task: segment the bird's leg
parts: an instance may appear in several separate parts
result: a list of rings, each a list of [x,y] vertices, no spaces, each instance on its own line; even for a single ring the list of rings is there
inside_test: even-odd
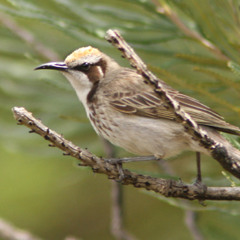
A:
[[[160,160],[160,159],[154,156],[139,156],[135,157],[131,157],[121,158],[116,158],[104,159],[105,161],[113,164],[124,163],[132,162],[147,161],[153,161]]]
[[[125,176],[123,170],[122,163],[120,162],[118,163],[116,163],[116,165],[119,175],[119,179],[117,180],[116,181],[121,183]]]
[[[201,167],[201,157],[200,152],[196,152],[196,156],[197,170],[197,178],[194,184],[195,185],[196,185],[203,194],[206,193],[207,189],[207,186],[202,182]],[[206,206],[204,202],[201,200],[199,200],[199,203],[204,206]]]
[[[157,157],[153,156],[136,156],[138,157],[134,157],[118,158],[114,158],[104,159],[105,161],[110,163],[112,164],[116,164],[119,174],[119,180],[117,181],[121,182],[124,178],[124,174],[122,166],[122,163],[134,162],[145,161],[151,161],[160,160]]]
[[[134,162],[145,161],[155,161],[160,159],[154,156],[136,156],[138,157],[134,157],[118,158],[114,158],[104,159],[104,161],[111,163],[116,165],[119,173],[119,180],[117,181],[121,182],[124,178],[124,174],[122,166],[122,163]]]
[[[196,152],[196,157],[197,171],[197,176],[196,183],[202,183],[201,167],[201,156],[200,152]]]

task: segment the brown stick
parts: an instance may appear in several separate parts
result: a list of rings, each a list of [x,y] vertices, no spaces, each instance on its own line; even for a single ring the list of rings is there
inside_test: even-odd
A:
[[[118,182],[113,181],[111,185],[111,199],[112,203],[111,216],[111,232],[113,236],[116,240],[136,240],[136,237],[129,233],[125,228],[123,218],[124,209],[123,196],[123,186]],[[106,140],[102,138],[101,138],[103,145],[105,154],[108,159],[113,159],[115,156],[115,152],[112,144]]]
[[[7,15],[3,13],[0,13],[0,21],[2,24],[3,25],[10,30],[15,34],[21,39],[30,45],[31,45],[34,50],[39,54],[44,57],[52,61],[55,61],[60,58],[59,57],[53,50],[45,46],[35,38],[35,37],[31,32],[24,28],[19,26],[16,21],[15,21]]]
[[[154,4],[155,4],[157,8],[156,10],[160,13],[166,15],[182,32],[187,36],[198,41],[204,46],[208,48],[212,52],[220,59],[225,60],[223,61],[228,61],[230,60],[226,55],[222,53],[223,52],[212,43],[197,32],[194,31],[190,29],[185,25],[177,14],[177,13],[172,10],[170,6],[165,3],[163,4],[159,2],[161,1],[156,0],[152,0]]]
[[[183,182],[169,179],[154,178],[154,177],[137,174],[126,169],[123,169],[124,177],[121,184],[130,185],[139,188],[144,188],[161,194],[167,197],[177,197],[192,200],[196,199],[203,200],[240,200],[240,187],[208,187],[204,192],[202,189],[195,185],[184,184]],[[39,120],[33,117],[32,113],[28,112],[24,107],[15,107],[12,109],[15,118],[20,125],[24,125],[31,129],[31,131],[40,135],[46,140],[51,142],[51,146],[55,146],[64,151],[64,153],[80,160],[82,166],[90,166],[94,172],[105,174],[111,179],[118,180],[119,178],[119,172],[116,165],[104,161],[104,159],[98,157],[86,150],[82,149],[71,142],[63,138],[63,136],[50,129]]]
[[[2,219],[0,219],[0,235],[1,239],[8,240],[20,240],[18,239],[27,240],[41,240],[40,238],[33,235],[29,232],[25,230],[17,228],[10,223]]]

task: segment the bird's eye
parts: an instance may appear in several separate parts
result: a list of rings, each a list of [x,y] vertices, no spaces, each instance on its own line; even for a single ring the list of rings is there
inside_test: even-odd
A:
[[[89,70],[91,65],[89,65],[91,64],[86,62],[82,64],[81,67],[83,71],[88,71]]]
[[[73,69],[75,70],[84,71],[85,72],[89,70],[91,66],[91,64],[86,62],[83,63],[83,64],[75,66]]]

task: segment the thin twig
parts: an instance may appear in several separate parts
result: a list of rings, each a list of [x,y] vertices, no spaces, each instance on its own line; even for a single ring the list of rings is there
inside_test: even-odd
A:
[[[81,240],[81,239],[74,236],[67,236],[67,238],[66,236],[64,240]]]
[[[169,110],[173,112],[175,116],[175,120],[180,123],[185,127],[186,132],[192,136],[193,140],[197,141],[202,146],[208,151],[210,155],[220,163],[222,167],[231,173],[236,177],[240,179],[240,150],[234,149],[233,147],[234,151],[230,151],[222,144],[211,138],[208,135],[192,118],[189,114],[182,110],[179,103],[169,94],[164,82],[156,77],[153,73],[148,70],[146,65],[134,51],[126,42],[123,38],[118,31],[110,30],[107,31],[106,39],[122,52],[124,57],[128,59],[132,67],[136,68],[137,72],[143,76],[146,80],[154,86],[156,92]]]
[[[21,27],[11,18],[6,15],[7,14],[0,13],[0,22],[6,27],[14,33],[20,38],[27,43],[32,46],[32,47],[37,53],[46,58],[52,61],[55,61],[59,59],[59,57],[52,49],[48,48],[38,41],[36,39],[32,33],[22,27]]]
[[[181,203],[185,205],[186,207],[186,209],[184,209],[185,216],[184,217],[184,221],[191,235],[193,240],[202,240],[204,239],[199,228],[198,227],[196,220],[197,214],[197,212],[192,210],[191,209],[189,201],[182,199],[180,199]],[[158,161],[158,165],[162,168],[164,172],[168,174],[170,176],[174,176],[176,175],[174,171],[170,165],[168,161],[160,160],[162,161]]]
[[[179,17],[176,12],[173,11],[166,3],[162,4],[157,0],[152,0],[155,5],[156,5],[157,9],[158,12],[167,16],[183,33],[187,36],[198,41],[199,42],[204,46],[208,48],[212,52],[220,59],[225,60],[223,61],[228,61],[230,60],[227,56],[223,54],[221,50],[218,48],[212,43],[197,32],[194,31],[187,27],[182,21]]]
[[[192,200],[196,199],[203,200],[240,200],[240,187],[209,187],[205,189],[200,188],[196,185],[183,184],[183,182],[170,179],[154,178],[154,177],[137,174],[126,169],[123,169],[124,177],[121,183],[127,185],[132,185],[137,188],[143,188],[147,190],[151,190],[157,193],[159,193],[167,197],[175,197]],[[111,164],[96,156],[90,152],[75,145],[71,142],[63,138],[63,136],[50,129],[39,120],[33,117],[32,113],[28,112],[24,107],[16,107],[12,108],[15,118],[20,125],[24,125],[31,129],[31,131],[40,135],[45,139],[51,142],[52,145],[57,147],[62,150],[66,154],[82,161],[81,166],[90,166],[94,172],[107,175],[109,179],[119,180],[120,175],[117,167],[115,164]]]
[[[115,239],[120,240],[136,240],[136,238],[125,229],[123,217],[124,204],[123,201],[123,186],[118,182],[113,181],[111,185],[111,198],[112,202],[111,223],[111,232]],[[104,147],[104,151],[108,159],[112,159],[115,157],[115,153],[113,145],[105,139],[101,138]]]
[[[123,191],[122,186],[120,183],[113,181],[111,185],[111,194],[112,206],[112,210],[111,217],[112,215],[111,224],[111,232],[114,237],[118,240],[122,240],[123,238],[123,204],[122,200],[123,196]]]
[[[0,219],[0,235],[1,239],[8,240],[42,240],[38,237],[34,236],[30,233],[27,231],[17,228],[11,224],[6,221],[2,219]]]
[[[194,240],[202,240],[204,239],[198,228],[196,224],[196,212],[191,210],[187,210],[189,209],[185,210],[185,222],[187,226],[190,231],[191,235],[192,235]]]

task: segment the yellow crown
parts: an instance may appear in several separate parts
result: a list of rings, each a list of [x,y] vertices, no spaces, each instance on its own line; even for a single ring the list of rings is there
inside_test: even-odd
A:
[[[83,57],[90,56],[94,56],[94,55],[96,56],[101,54],[101,52],[97,49],[90,46],[86,47],[83,47],[78,49],[73,52],[68,56],[67,57],[65,60],[65,62],[70,63],[76,61],[78,59],[85,58]]]

